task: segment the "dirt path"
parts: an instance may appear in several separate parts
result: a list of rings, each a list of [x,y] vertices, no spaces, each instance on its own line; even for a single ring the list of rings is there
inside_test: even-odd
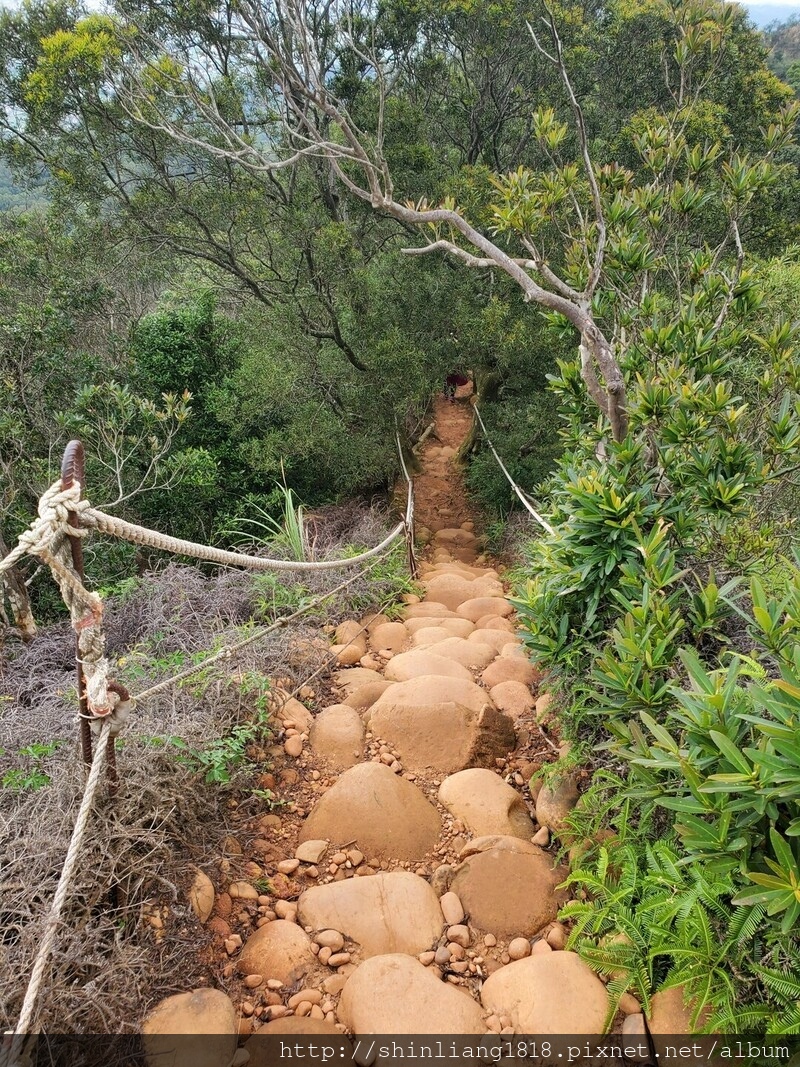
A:
[[[451,462],[469,431],[473,417],[471,408],[465,399],[448,400],[439,396],[434,405],[435,434],[424,443],[421,456],[421,469],[414,480],[416,523],[434,532],[449,527],[457,527],[466,521],[475,520],[466,495],[462,473]]]
[[[232,815],[237,829],[197,873],[190,904],[208,933],[208,988],[168,998],[150,1014],[145,1028],[163,1033],[230,1033],[232,1042],[252,1034],[601,1034],[608,1006],[606,987],[565,945],[567,932],[556,916],[567,895],[557,888],[566,875],[554,843],[579,795],[573,778],[532,793],[528,782],[544,760],[552,760],[557,741],[546,728],[548,696],[539,694],[540,675],[524,651],[500,575],[484,558],[453,457],[470,424],[469,406],[441,400],[436,404],[437,436],[426,443],[416,484],[419,522],[433,532],[420,575],[421,596],[408,596],[400,617],[374,616],[337,627],[333,649],[339,664],[332,698],[305,692],[306,705],[290,699],[275,710],[283,731],[269,755],[275,768],[261,782],[288,803],[269,815],[244,805]],[[628,1033],[642,1024],[638,1003],[627,997]]]

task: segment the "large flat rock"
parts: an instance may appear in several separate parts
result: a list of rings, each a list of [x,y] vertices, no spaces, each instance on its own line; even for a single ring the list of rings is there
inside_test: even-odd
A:
[[[552,856],[541,850],[534,854],[509,851],[505,849],[490,849],[468,857],[458,869],[450,887],[458,896],[470,918],[471,925],[500,938],[531,937],[557,918],[558,909],[566,900],[567,894],[555,887],[566,878],[567,872],[565,868],[554,868]]]
[[[446,1034],[461,1035],[477,1035],[485,1032],[480,1006],[469,996],[440,980],[418,961],[406,955],[391,954],[374,957],[360,965],[345,984],[339,1007],[339,1018],[357,1035],[371,1034],[424,1035]]]
[[[516,644],[510,649],[507,644],[503,650],[503,654],[496,659],[483,671],[481,678],[484,685],[489,689],[501,683],[509,681],[517,681],[529,686],[538,684],[542,677],[541,673],[536,668],[527,658],[523,649]]]
[[[439,788],[438,799],[444,807],[464,824],[469,833],[476,836],[496,835],[513,836],[529,840],[536,831],[522,796],[512,787],[491,770],[473,768],[464,770],[446,778]]]
[[[457,610],[457,615],[476,623],[485,616],[499,616],[503,617],[513,613],[513,609],[509,601],[500,596],[489,596],[481,595],[461,603]]]
[[[374,703],[368,713],[369,727],[374,734],[397,749],[406,768],[415,771],[433,770],[442,773],[452,773],[471,766],[493,766],[496,758],[503,757],[514,747],[515,739],[512,721],[497,711],[487,692],[470,680],[452,679],[439,676],[422,676],[392,686]]]
[[[367,957],[396,952],[414,955],[429,949],[441,935],[443,920],[437,896],[427,881],[414,874],[406,872],[384,873],[362,878],[354,878],[311,888],[302,894],[298,902],[298,916],[304,927],[310,927],[315,931],[326,929],[336,930],[361,946],[362,955]]]
[[[477,643],[490,646],[498,654],[509,646],[518,647],[520,643],[514,634],[503,629],[475,629],[466,639],[471,643]]]
[[[399,653],[405,646],[409,638],[409,634],[402,622],[386,622],[375,628],[369,636],[369,647],[374,651],[379,651],[387,649],[393,653]]]
[[[484,1007],[496,1014],[509,1014],[517,1034],[603,1034],[608,1002],[605,986],[575,952],[559,951],[529,957],[509,964],[492,974],[483,984],[481,998]]]
[[[441,829],[441,820],[436,810],[416,786],[395,774],[381,763],[361,763],[344,772],[337,781],[320,799],[311,811],[301,829],[299,840],[328,839],[333,845],[354,842],[366,855],[403,860],[421,860],[435,844]]]
[[[499,683],[490,690],[490,694],[497,707],[514,721],[524,715],[529,714],[533,711],[535,704],[535,699],[529,687],[520,682],[511,680]]]
[[[342,689],[348,694],[352,692],[356,689],[368,683],[383,682],[382,675],[376,671],[368,668],[356,667],[339,670],[335,672],[334,679],[337,686]]]
[[[418,604],[410,605],[406,608],[404,613],[406,620],[426,618],[426,619],[433,618],[441,619],[448,618],[458,618],[459,616],[448,608],[443,604],[435,602],[431,597],[425,601]]]
[[[465,602],[481,597],[504,597],[503,585],[495,579],[485,576],[472,578],[456,573],[439,573],[423,581],[428,595],[432,600],[443,604],[451,610],[456,610]]]
[[[449,658],[438,655],[435,648],[431,650],[425,649],[416,649],[396,655],[387,665],[384,672],[386,679],[403,682],[422,676],[435,676],[472,681],[472,677],[467,668]]]
[[[434,647],[433,651],[438,655],[461,665],[470,670],[481,670],[487,667],[496,656],[496,650],[488,644],[457,637],[451,637]]]
[[[342,703],[352,707],[361,713],[367,710],[378,698],[383,692],[391,686],[392,682],[383,678],[376,681],[370,681],[352,688],[343,699]]]
[[[355,708],[343,703],[326,707],[315,719],[310,731],[310,741],[313,752],[325,759],[333,768],[344,769],[354,766],[362,758],[365,732],[361,716]]]

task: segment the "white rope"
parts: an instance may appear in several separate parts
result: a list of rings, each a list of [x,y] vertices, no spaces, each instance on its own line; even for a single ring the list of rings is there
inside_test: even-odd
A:
[[[341,569],[356,565],[379,554],[404,532],[404,523],[399,523],[380,544],[369,550],[350,558],[315,562],[268,559],[215,548],[163,534],[106,514],[94,508],[88,507],[81,511],[81,519],[87,526],[96,528],[101,532],[138,544],[179,555],[189,556],[225,566],[239,566],[254,571],[315,571]]]
[[[80,858],[85,834],[107,754],[106,729],[102,729],[99,739],[57,888],[47,917],[41,942],[31,974],[17,1025],[10,1043],[0,1048],[0,1067],[16,1067],[16,1061],[26,1036],[34,1032],[32,1024],[36,1002],[44,978],[47,964],[55,943],[63,910],[68,898],[74,874]]]
[[[137,544],[226,566],[240,566],[255,571],[304,571],[348,568],[379,554],[404,532],[404,523],[399,523],[380,544],[369,550],[346,559],[315,562],[275,560],[228,551],[173,537],[134,524],[91,507],[88,501],[80,499],[81,487],[77,481],[67,490],[61,491],[59,480],[43,494],[38,505],[39,518],[20,536],[17,546],[0,562],[0,575],[10,569],[26,554],[46,557],[59,535],[84,536],[86,531],[73,528],[68,523],[68,511],[76,512],[84,525]],[[97,598],[78,584],[73,588],[91,603]]]
[[[242,648],[286,625],[295,619],[312,610],[370,572],[380,560],[376,560],[360,572],[341,583],[333,589],[316,597],[290,615],[282,617],[265,627],[260,628],[235,644],[225,646],[204,660],[153,686],[136,695],[132,699],[135,704],[156,694],[198,673],[217,660],[230,657]]]
[[[396,443],[403,473],[407,482],[407,500],[404,524],[408,550],[409,564],[412,577],[416,578],[418,574],[414,543],[414,491],[413,482],[409,473],[404,457],[398,428],[396,431]],[[397,420],[394,421],[397,427]]]
[[[523,492],[511,476],[497,452],[489,436],[477,405],[473,405],[476,416],[479,422],[486,440],[497,462],[517,496],[528,511],[541,526],[551,535],[555,533],[554,529],[531,505]]]

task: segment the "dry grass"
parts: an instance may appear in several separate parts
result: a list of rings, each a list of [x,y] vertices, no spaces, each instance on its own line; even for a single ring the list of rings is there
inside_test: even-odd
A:
[[[320,625],[378,606],[393,584],[372,576],[360,579],[305,624],[278,631],[254,643],[198,683],[171,689],[138,706],[128,725],[118,759],[122,781],[118,797],[98,804],[36,1015],[36,1026],[49,1033],[133,1033],[147,1008],[162,997],[192,987],[201,977],[198,928],[187,907],[185,893],[193,864],[213,861],[226,830],[224,791],[208,785],[177,760],[170,746],[157,747],[152,739],[178,735],[194,746],[220,736],[253,713],[252,695],[231,680],[247,670],[290,679],[297,685],[327,661],[325,646],[318,641]],[[40,762],[52,784],[35,790],[0,789],[0,1025],[9,1029],[16,1021],[82,794],[84,778],[76,737],[73,636],[65,623],[49,627],[28,647],[8,641],[0,671],[0,772],[34,763],[18,753],[25,745],[58,740],[62,745]],[[268,620],[272,605],[320,594],[340,583],[347,572],[312,573],[270,582],[237,570],[203,574],[198,568],[170,563],[159,573],[145,577],[128,597],[107,604],[107,650],[134,694],[179,670],[194,655],[241,636],[243,623]],[[318,547],[335,556],[341,543],[377,544],[389,527],[388,519],[373,510],[329,510],[318,519]],[[143,905],[156,900],[168,903],[175,919],[170,930],[186,929],[159,944],[141,919]]]

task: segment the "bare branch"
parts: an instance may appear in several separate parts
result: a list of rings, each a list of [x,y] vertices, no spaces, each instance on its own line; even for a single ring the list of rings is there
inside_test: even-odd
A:
[[[585,291],[587,298],[591,298],[597,287],[602,273],[607,236],[607,230],[600,191],[589,151],[587,133],[582,109],[577,99],[564,61],[562,44],[557,28],[554,15],[546,3],[547,18],[556,53],[554,57],[541,46],[530,23],[527,26],[537,48],[547,59],[557,67],[566,90],[577,128],[582,158],[591,194],[598,232],[597,245],[595,250],[594,259]]]

